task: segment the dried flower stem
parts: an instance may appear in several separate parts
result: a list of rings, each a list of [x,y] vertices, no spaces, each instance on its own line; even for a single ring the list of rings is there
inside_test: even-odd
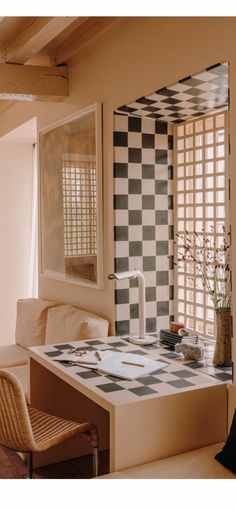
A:
[[[230,265],[231,261],[230,244],[227,243],[225,237],[220,246],[216,248],[216,243],[212,243],[212,238],[207,237],[203,232],[200,233],[194,232],[190,234],[186,229],[185,235],[181,234],[176,234],[180,241],[180,246],[179,250],[178,263],[190,263],[195,270],[198,276],[202,279],[203,285],[206,289],[213,303],[215,309],[224,308],[230,309],[231,305],[231,274]]]

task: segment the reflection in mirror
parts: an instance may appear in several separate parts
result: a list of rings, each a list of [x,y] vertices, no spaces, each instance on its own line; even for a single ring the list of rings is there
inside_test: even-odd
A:
[[[101,149],[101,110],[100,105],[95,105],[42,132],[40,136],[41,210],[41,262],[42,272],[47,276],[101,288],[102,280],[102,230],[101,209],[102,199],[101,192],[102,188]]]

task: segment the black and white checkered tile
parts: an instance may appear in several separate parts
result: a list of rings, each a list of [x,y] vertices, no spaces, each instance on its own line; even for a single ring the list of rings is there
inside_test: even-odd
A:
[[[182,355],[175,353],[174,348],[161,344],[162,348],[166,350],[166,356],[170,359],[176,359],[180,361],[180,362],[187,367],[192,368],[225,382],[229,382],[232,381],[232,366],[227,367],[221,366],[213,366],[212,362],[214,353],[214,343],[207,340],[201,339],[201,341],[204,345],[204,355],[201,361],[188,360],[184,360]]]
[[[199,73],[193,76],[189,76],[170,86],[158,90],[150,95],[142,97],[126,105],[119,107],[116,112],[128,115],[150,118],[165,122],[178,123],[207,113],[207,114],[228,108],[228,62],[214,65]]]
[[[133,380],[125,380],[109,375],[101,374],[96,369],[91,370],[81,366],[72,366],[62,363],[64,369],[80,379],[82,381],[86,381],[86,385],[92,388],[101,395],[106,395],[106,399],[110,400],[114,404],[131,402],[140,398],[149,398],[158,394],[168,394],[187,389],[192,389],[203,386],[208,386],[216,383],[216,378],[225,383],[223,378],[216,375],[212,378],[208,374],[200,373],[198,367],[189,363],[183,365],[181,355],[175,353],[169,348],[161,347],[155,344],[144,348],[133,345],[122,338],[112,337],[102,340],[91,340],[74,342],[71,344],[65,344],[49,345],[44,348],[45,355],[51,358],[57,356],[58,360],[63,352],[72,347],[78,346],[87,351],[100,350],[106,350],[119,351],[145,355],[151,355],[154,359],[166,362],[167,366],[163,369],[149,375]]]
[[[173,146],[172,126],[151,119],[114,115],[114,175],[115,185],[114,204],[115,216],[114,220],[115,256],[114,271],[119,272],[135,269],[140,269],[144,273],[146,285],[146,322],[147,332],[155,332],[168,326],[173,317],[173,261],[167,257],[173,255]],[[115,295],[116,315],[116,334],[121,335],[138,333],[138,290],[136,281],[124,280],[116,283]]]
[[[115,219],[115,271],[124,271],[137,268],[144,272],[147,287],[146,291],[147,331],[152,332],[169,327],[169,321],[173,319],[173,301],[174,297],[173,270],[173,147],[172,124],[185,121],[200,115],[207,114],[228,108],[228,62],[214,65],[193,76],[189,76],[172,85],[159,90],[150,95],[142,97],[117,109],[114,118],[114,167],[115,189],[114,201]],[[117,283],[115,293],[116,315],[116,334],[138,333],[138,291],[135,280],[130,284],[126,282]]]

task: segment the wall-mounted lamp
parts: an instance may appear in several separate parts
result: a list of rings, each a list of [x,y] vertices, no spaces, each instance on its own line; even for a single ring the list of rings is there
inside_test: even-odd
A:
[[[152,344],[156,342],[156,338],[151,336],[146,336],[146,324],[145,301],[145,281],[143,273],[139,270],[133,270],[129,271],[120,273],[113,273],[108,276],[108,279],[112,280],[115,279],[119,281],[126,279],[133,279],[137,278],[139,286],[139,336],[132,336],[126,338],[132,343],[140,345],[145,345]]]

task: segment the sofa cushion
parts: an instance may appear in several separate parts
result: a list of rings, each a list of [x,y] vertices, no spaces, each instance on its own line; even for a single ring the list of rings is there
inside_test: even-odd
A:
[[[9,344],[11,345],[7,345],[0,347],[0,368],[7,368],[11,366],[16,366],[25,365],[27,362],[28,357],[27,350],[24,348],[18,345],[14,344]]]
[[[22,299],[17,301],[17,311],[16,326],[15,339],[17,344],[27,349],[28,347],[35,346],[43,345],[45,342],[45,337],[47,317],[47,312],[49,308],[56,305],[56,303],[49,301],[33,298],[26,299]]]
[[[88,317],[82,322],[80,330],[80,337],[85,339],[96,338],[101,337],[99,338],[107,337],[108,335],[108,321],[103,319],[99,317],[94,317],[90,316],[92,317]]]
[[[106,337],[108,334],[108,321],[96,315],[69,305],[61,305],[59,306],[48,310],[48,316],[46,330],[46,337],[45,342],[46,344],[57,343],[68,341],[101,337]]]

